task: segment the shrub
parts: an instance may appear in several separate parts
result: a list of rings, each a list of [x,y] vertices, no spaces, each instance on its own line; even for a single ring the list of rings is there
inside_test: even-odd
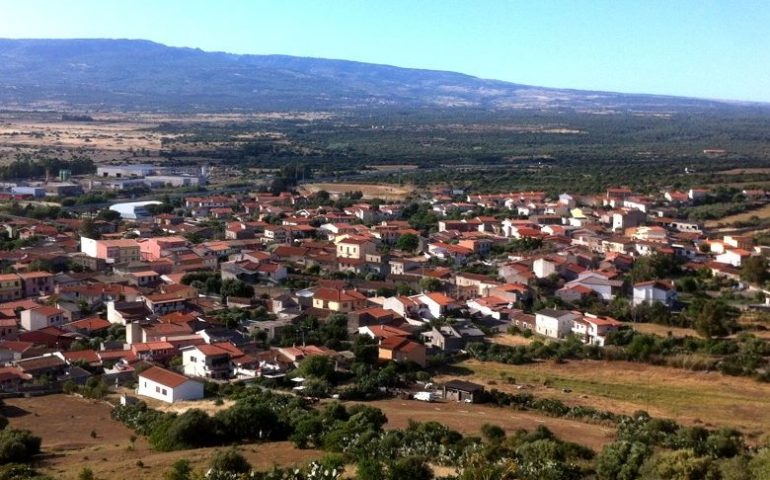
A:
[[[32,456],[40,453],[41,438],[32,435],[28,430],[5,429],[0,432],[0,464],[11,463],[23,463],[29,461]]]
[[[251,470],[251,466],[245,458],[234,447],[226,450],[216,452],[212,460],[211,465],[212,470],[221,472],[240,473],[247,473]]]

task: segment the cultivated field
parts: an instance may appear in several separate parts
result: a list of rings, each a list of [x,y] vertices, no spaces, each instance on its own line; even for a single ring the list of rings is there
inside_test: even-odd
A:
[[[379,198],[387,200],[402,200],[412,193],[413,189],[407,186],[367,184],[363,183],[312,183],[303,185],[298,189],[305,194],[309,194],[324,190],[328,192],[332,195],[341,195],[349,192],[362,191],[364,199]]]
[[[519,366],[469,360],[458,365],[456,370],[467,373],[464,379],[484,384],[495,381],[494,389],[519,392],[515,385],[508,385],[503,379],[504,375],[513,377],[518,384],[528,384],[533,387],[527,390],[538,396],[557,398],[569,404],[590,406],[619,413],[632,413],[637,410],[645,410],[654,416],[673,418],[683,423],[692,424],[699,423],[712,426],[728,426],[740,429],[751,437],[761,435],[770,423],[770,385],[745,378],[725,376],[715,372],[699,372],[627,362],[571,361],[561,364],[550,362]],[[456,377],[456,371],[451,376],[439,377],[437,381]]]
[[[145,440],[120,423],[110,419],[111,407],[105,403],[63,395],[41,397],[5,400],[5,412],[14,428],[28,429],[43,439],[42,447],[44,455],[38,463],[39,469],[55,478],[65,480],[76,479],[82,468],[87,466],[94,471],[96,478],[115,480],[161,480],[165,471],[177,460],[182,458],[190,460],[197,470],[204,470],[217,448],[210,448],[170,452],[154,452]],[[241,447],[241,452],[255,468],[262,470],[271,469],[274,465],[287,466],[306,463],[323,455],[317,450],[297,450],[290,442],[275,442],[266,444],[246,444]],[[137,436],[135,442],[131,442],[132,436]],[[95,438],[91,436],[92,430],[96,434]]]

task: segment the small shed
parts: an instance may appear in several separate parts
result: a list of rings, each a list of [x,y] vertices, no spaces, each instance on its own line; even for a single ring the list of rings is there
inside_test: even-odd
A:
[[[485,388],[481,385],[470,382],[459,380],[451,380],[444,384],[443,389],[444,399],[454,401],[476,403],[480,402]]]

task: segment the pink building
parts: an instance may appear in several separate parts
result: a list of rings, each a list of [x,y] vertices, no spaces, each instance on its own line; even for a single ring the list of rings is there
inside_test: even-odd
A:
[[[186,247],[187,242],[183,237],[177,236],[170,236],[168,237],[157,237],[145,239],[139,241],[140,252],[142,260],[151,261],[159,260],[162,256],[163,251],[173,248]]]
[[[80,241],[81,245],[81,251],[92,258],[100,258],[105,260],[109,263],[126,263],[140,260],[140,253],[138,241],[130,239],[102,240],[91,239],[86,237],[81,237]]]

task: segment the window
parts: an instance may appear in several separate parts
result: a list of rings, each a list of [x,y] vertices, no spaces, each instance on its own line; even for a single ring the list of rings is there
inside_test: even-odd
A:
[[[166,389],[162,389],[162,395],[166,396],[167,395],[167,391]]]
[[[198,361],[197,360],[196,357],[192,356],[190,356],[190,361],[194,363]]]
[[[159,393],[161,390],[159,386],[156,386],[155,389],[156,393]]]

